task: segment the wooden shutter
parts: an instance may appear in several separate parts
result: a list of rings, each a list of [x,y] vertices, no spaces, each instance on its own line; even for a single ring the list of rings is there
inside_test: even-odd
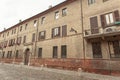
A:
[[[59,47],[55,46],[53,48],[53,58],[57,58],[58,54],[58,48]]]
[[[52,34],[51,35],[53,39],[54,36],[54,29],[52,29]]]
[[[96,15],[95,17],[91,17],[90,20],[91,32],[92,34],[99,33],[98,24],[98,20]]]
[[[58,36],[60,36],[60,27],[58,27]]]
[[[115,12],[114,10],[115,21],[120,21],[119,11],[117,9]]]
[[[63,25],[65,26],[62,26],[62,37],[68,36],[67,35],[67,25]]]
[[[101,15],[101,26],[104,28],[106,28],[106,22],[105,15]]]

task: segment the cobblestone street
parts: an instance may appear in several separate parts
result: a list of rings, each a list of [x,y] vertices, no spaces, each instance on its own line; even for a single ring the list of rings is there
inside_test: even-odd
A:
[[[82,76],[80,76],[81,74],[77,72],[73,71],[67,71],[54,69],[42,68],[32,67],[20,65],[6,64],[1,64],[0,62],[0,80],[120,80],[120,78],[108,77],[104,76],[101,78],[99,77],[102,77],[95,74],[94,75],[92,74],[93,75],[86,73],[82,73]]]

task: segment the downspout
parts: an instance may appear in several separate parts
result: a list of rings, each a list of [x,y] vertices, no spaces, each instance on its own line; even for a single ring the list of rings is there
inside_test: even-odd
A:
[[[18,38],[19,27],[18,25],[18,29],[16,37],[16,39],[15,43],[16,41],[15,46],[15,51],[14,55],[13,64],[14,64],[16,56],[15,57],[16,51],[17,43],[16,45]],[[16,28],[16,30],[17,30],[17,29]]]
[[[84,56],[83,60],[84,60],[83,66],[84,68],[83,69],[85,70],[85,47],[84,34],[84,25],[83,20],[84,22],[83,17],[83,3],[82,2],[84,1],[80,0],[81,13],[81,23],[82,31],[83,43],[83,58]]]
[[[36,52],[37,48],[37,44],[38,38],[38,33],[39,21],[39,17],[37,20],[37,26],[36,35],[35,46],[34,55],[34,59],[36,59],[36,54],[37,50]]]

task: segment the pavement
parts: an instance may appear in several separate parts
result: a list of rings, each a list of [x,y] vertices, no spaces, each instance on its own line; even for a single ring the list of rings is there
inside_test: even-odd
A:
[[[105,75],[96,74],[92,73],[82,72],[81,70],[77,71],[75,71],[61,70],[49,68],[41,66],[42,67],[35,67],[31,66],[19,65],[12,64],[0,63],[0,80],[120,80],[120,77],[109,76]]]

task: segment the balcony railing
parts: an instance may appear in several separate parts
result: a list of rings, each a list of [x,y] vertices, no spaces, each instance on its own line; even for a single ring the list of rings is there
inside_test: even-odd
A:
[[[120,27],[116,26],[113,26],[105,28],[99,27],[93,29],[89,29],[84,31],[84,37],[87,37],[96,36],[94,37],[99,36],[103,36],[109,34],[111,35],[111,33],[114,35],[113,33],[115,33],[115,34],[119,32],[120,32]]]

